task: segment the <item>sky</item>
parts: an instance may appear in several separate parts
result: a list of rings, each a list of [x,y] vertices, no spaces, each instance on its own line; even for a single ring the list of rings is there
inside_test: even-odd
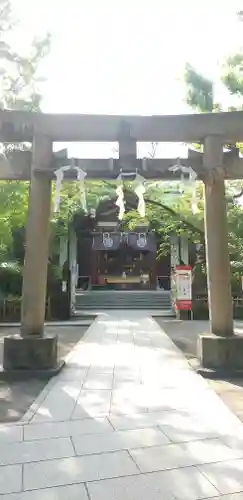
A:
[[[228,95],[219,83],[220,66],[225,56],[238,50],[243,43],[243,25],[237,21],[236,12],[243,8],[243,0],[152,0],[42,0],[38,2],[31,0],[13,0],[16,14],[20,21],[19,29],[14,32],[14,43],[25,52],[33,35],[41,35],[48,29],[52,35],[52,49],[41,69],[46,81],[43,87],[43,111],[50,112],[135,114],[173,114],[190,112],[184,100],[185,91],[182,76],[187,61],[206,76],[214,80],[216,96],[226,107],[229,103]]]

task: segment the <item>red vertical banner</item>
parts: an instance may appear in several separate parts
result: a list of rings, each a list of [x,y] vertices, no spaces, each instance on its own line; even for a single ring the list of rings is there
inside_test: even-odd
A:
[[[176,267],[175,279],[176,291],[176,297],[175,304],[177,310],[192,310],[192,270],[191,266],[181,265]]]

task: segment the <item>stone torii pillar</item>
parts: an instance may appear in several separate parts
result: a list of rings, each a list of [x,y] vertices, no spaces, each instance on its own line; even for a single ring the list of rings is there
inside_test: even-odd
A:
[[[28,219],[27,224],[25,261],[23,277],[21,321],[21,331],[19,336],[9,337],[4,338],[4,370],[46,370],[55,369],[57,364],[57,337],[44,335],[44,328],[46,301],[46,292],[49,246],[49,223],[51,207],[51,180],[40,170],[47,169],[51,166],[53,157],[51,139],[43,135],[36,134],[33,139],[31,177],[29,193]]]
[[[211,332],[217,335],[226,337],[233,335],[233,317],[232,306],[231,283],[230,265],[228,247],[227,211],[225,193],[224,174],[222,170],[223,150],[220,138],[209,137],[205,140],[204,149],[204,167],[207,171],[204,183],[204,193],[205,211],[204,215],[205,225],[205,233],[207,272],[208,292]]]
[[[37,173],[35,169],[39,170],[50,167],[52,160],[52,142],[48,137],[42,136],[35,136],[33,143],[33,153],[31,173],[31,178],[29,194],[28,220],[27,224],[26,237],[25,263],[23,277],[22,304],[21,327],[21,335],[24,337],[31,335],[42,336],[44,331],[47,272],[48,263],[49,237],[49,223],[51,204],[51,181]]]
[[[221,137],[206,137],[204,144],[204,153],[203,157],[204,169],[204,194],[205,212],[204,216],[207,272],[208,294],[210,325],[210,335],[202,335],[199,339],[199,357],[202,367],[222,370],[243,367],[243,357],[239,356],[239,351],[243,351],[243,338],[234,336],[233,327],[233,312],[231,288],[231,278],[228,245],[227,210],[225,193],[224,174],[222,166],[223,156],[223,147]]]

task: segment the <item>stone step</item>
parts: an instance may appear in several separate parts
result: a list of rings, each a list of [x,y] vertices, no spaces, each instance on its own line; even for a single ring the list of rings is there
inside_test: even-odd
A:
[[[173,315],[171,300],[171,295],[169,291],[86,291],[86,292],[77,290],[75,300],[75,307],[77,311],[85,308],[89,310],[94,309],[138,309],[163,310],[170,311]]]

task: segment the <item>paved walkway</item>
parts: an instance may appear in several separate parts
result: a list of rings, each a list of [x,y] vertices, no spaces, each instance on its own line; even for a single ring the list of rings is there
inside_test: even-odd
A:
[[[203,379],[194,373],[181,353],[153,319],[145,314],[124,311],[119,313],[104,314],[98,317],[70,355],[66,367],[58,376],[50,381],[19,424],[0,425],[0,500],[193,500],[220,497],[233,500],[243,500],[243,473],[243,425],[228,409]]]

